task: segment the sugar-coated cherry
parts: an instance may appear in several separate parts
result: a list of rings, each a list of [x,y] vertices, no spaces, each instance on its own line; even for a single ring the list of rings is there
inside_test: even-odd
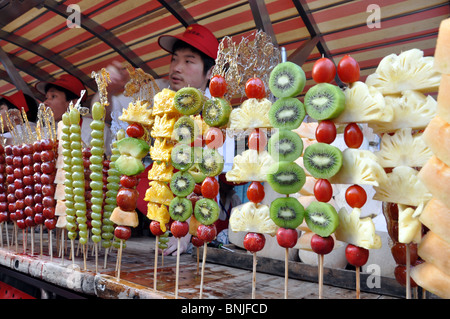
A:
[[[173,221],[170,227],[170,230],[174,237],[179,238],[186,236],[189,231],[189,226],[188,222],[184,221],[185,222],[177,221]]]
[[[347,124],[344,130],[344,141],[349,148],[358,148],[361,146],[364,139],[364,136],[362,131],[358,124],[354,123],[351,123]]]
[[[261,183],[257,181],[253,181],[249,186],[247,189],[247,197],[251,202],[255,203],[259,203],[263,200],[265,196],[265,192],[264,187]]]
[[[360,247],[350,244],[348,244],[345,250],[345,254],[346,258],[349,263],[350,264],[356,267],[360,267],[366,264],[369,256],[369,250],[362,247]]]
[[[337,131],[336,126],[333,121],[329,120],[323,120],[318,123],[318,124],[316,128],[315,135],[317,141],[323,143],[331,144],[335,139],[337,135]]]
[[[227,84],[225,78],[222,76],[217,74],[212,77],[210,81],[209,86],[210,93],[212,97],[223,97],[227,91]]]
[[[217,234],[217,230],[215,225],[214,224],[208,225],[204,225],[202,224],[198,226],[197,231],[197,237],[204,242],[210,242],[216,238]]]
[[[160,236],[164,234],[165,232],[161,230],[160,222],[155,220],[154,220],[150,222],[149,228],[151,232],[154,236]]]
[[[139,181],[138,179],[138,175],[129,176],[127,175],[122,175],[120,179],[120,185],[126,188],[132,188],[136,187]]]
[[[128,240],[131,236],[131,228],[128,226],[127,226],[120,225],[115,227],[114,234],[115,237],[121,240]]]
[[[367,194],[364,188],[359,185],[355,184],[356,185],[349,186],[346,191],[345,194],[345,198],[350,207],[355,208],[359,208],[363,207],[367,200]]]
[[[407,278],[406,270],[406,266],[404,265],[397,265],[394,270],[394,275],[397,282],[401,285],[405,287],[406,287],[406,276]],[[417,287],[417,283],[410,277],[410,287],[412,288]]]
[[[406,265],[407,261],[406,246],[409,244],[399,243],[395,243],[391,248],[391,252],[396,264],[405,265]],[[415,264],[418,259],[418,257],[417,244],[413,243],[409,243],[410,261],[410,265]]]
[[[331,183],[326,179],[317,179],[313,189],[314,195],[317,200],[321,202],[327,202],[331,200],[333,193],[333,189]]]
[[[251,98],[261,99],[266,97],[266,92],[264,83],[261,79],[256,77],[252,77],[246,82],[245,89],[246,97]]]
[[[116,198],[117,204],[119,208],[125,211],[132,211],[136,209],[137,202],[138,196],[139,195],[137,190],[136,189],[124,188],[120,188],[117,194]]]
[[[276,234],[277,243],[282,247],[287,248],[291,248],[295,246],[298,240],[298,234],[296,229],[287,228],[279,227]]]
[[[132,123],[127,126],[126,133],[129,137],[138,138],[142,137],[145,133],[145,131],[143,127],[140,124],[136,123]]]
[[[333,250],[334,246],[334,240],[332,236],[323,237],[316,234],[314,234],[311,238],[310,242],[312,250],[316,253],[320,255],[324,255],[329,253]]]
[[[204,241],[199,238],[196,236],[192,236],[191,239],[191,243],[196,247],[200,247],[204,245]]]
[[[263,249],[265,245],[266,240],[264,235],[260,233],[259,233],[250,232],[245,235],[243,243],[245,249],[252,253],[257,252]]]
[[[201,185],[201,192],[202,196],[207,198],[214,199],[219,193],[219,184],[218,180],[214,177],[207,176],[204,180]]]

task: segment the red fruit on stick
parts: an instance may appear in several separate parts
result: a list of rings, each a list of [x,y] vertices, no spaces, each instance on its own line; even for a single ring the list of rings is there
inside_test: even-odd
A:
[[[364,136],[358,124],[354,123],[350,123],[345,127],[344,132],[344,140],[346,144],[349,148],[359,148],[364,140]]]
[[[336,126],[331,120],[324,120],[320,121],[316,128],[315,135],[317,141],[322,143],[331,144],[335,139],[337,135],[337,131]]]
[[[212,97],[223,97],[227,91],[227,85],[226,81],[224,77],[220,75],[215,75],[211,78],[209,86],[210,93]]]
[[[116,226],[114,232],[114,236],[121,240],[128,240],[131,236],[131,228],[128,226],[122,226],[118,225],[120,226]]]
[[[251,98],[261,99],[266,97],[266,92],[264,82],[260,79],[256,77],[252,77],[246,82],[245,89],[246,97]]]
[[[247,190],[247,197],[251,202],[255,203],[259,203],[264,199],[265,195],[264,187],[260,182],[254,181],[249,185],[249,186]]]
[[[348,262],[352,265],[356,267],[360,267],[366,264],[369,256],[369,250],[361,247],[350,244],[348,244],[345,250],[345,255]]]
[[[260,233],[259,233],[250,232],[245,235],[243,243],[245,249],[253,253],[253,252],[257,252],[263,249],[265,245],[266,240],[264,235]]]
[[[145,134],[145,130],[144,129],[140,124],[136,123],[131,123],[133,124],[128,125],[126,130],[126,134],[130,137],[135,138],[139,138],[143,136]]]
[[[226,138],[226,134],[223,134],[222,130],[216,127],[210,127],[206,133],[205,136],[205,144],[208,148],[215,149],[220,148],[224,143]]]
[[[367,194],[364,188],[356,184],[349,187],[348,187],[345,193],[345,198],[350,207],[355,208],[359,208],[363,207],[366,202],[367,198]]]
[[[310,242],[312,250],[316,253],[320,255],[325,255],[329,253],[333,250],[334,246],[334,240],[332,236],[323,237],[316,234],[314,234],[311,238],[311,242]]]
[[[336,73],[336,67],[333,62],[329,59],[324,57],[322,57],[315,62],[312,69],[312,76],[313,80],[317,83],[328,83],[332,81],[335,77]]]
[[[277,231],[276,236],[277,241],[280,246],[286,248],[291,248],[295,246],[297,242],[298,238],[298,234],[296,230],[297,229],[284,228],[280,227]]]
[[[208,225],[204,225],[202,224],[198,226],[197,231],[197,237],[204,242],[210,242],[216,238],[217,234],[217,230],[215,225],[214,224]]]
[[[132,211],[136,209],[137,202],[138,196],[139,195],[137,190],[136,189],[124,188],[120,188],[117,194],[117,195],[116,199],[118,207],[124,211]]]
[[[346,55],[339,61],[337,68],[337,72],[339,77],[342,82],[347,83],[352,83],[358,81],[360,76],[360,67],[358,63],[353,57]]]
[[[391,251],[393,257],[396,263],[402,265],[406,265],[407,261],[406,260],[406,245],[408,244],[400,243],[396,243],[396,244],[392,246]],[[411,243],[410,245],[409,243],[410,259],[410,263],[411,265],[415,264],[418,259],[417,244]]]
[[[321,202],[327,202],[331,200],[333,193],[333,189],[331,183],[326,179],[318,179],[315,184],[313,189],[314,195],[317,200]]]
[[[154,220],[150,223],[149,228],[151,232],[154,236],[160,236],[164,234],[166,232],[162,231],[162,230],[160,226],[160,222]]]
[[[204,245],[204,241],[199,238],[196,236],[192,236],[191,240],[192,244],[196,247],[202,247]]]
[[[204,179],[204,180],[201,185],[201,193],[203,197],[213,199],[219,194],[219,184],[218,180],[214,177],[209,176]]]
[[[264,150],[267,144],[267,136],[264,131],[260,130],[262,129],[257,128],[251,132],[248,138],[248,145],[249,149],[256,150],[260,152]]]
[[[189,226],[188,222],[184,221],[184,222],[177,221],[173,221],[170,227],[170,231],[171,231],[174,237],[179,238],[186,236],[189,230]]]
[[[398,283],[403,286],[406,287],[406,266],[404,265],[397,265],[394,270],[394,275]],[[410,277],[410,287],[412,288],[417,287],[417,283]]]

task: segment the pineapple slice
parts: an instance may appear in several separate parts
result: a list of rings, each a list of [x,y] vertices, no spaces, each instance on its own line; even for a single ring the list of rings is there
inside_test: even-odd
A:
[[[393,169],[392,172],[387,174],[385,179],[380,180],[379,186],[374,186],[375,194],[372,199],[385,202],[415,206],[419,206],[423,203],[427,202],[431,199],[432,195],[418,177],[418,171],[410,167],[404,166],[400,166]]]
[[[420,243],[422,235],[422,226],[419,217],[422,212],[424,207],[424,203],[421,203],[417,208],[413,208],[405,205],[399,204],[398,207],[398,238],[399,242],[407,244],[412,242],[416,243]]]
[[[329,179],[332,184],[354,184],[378,186],[381,181],[385,179],[386,175],[384,170],[377,161],[377,157],[370,151],[351,148],[348,148],[343,151],[343,162],[342,167],[338,173]]]
[[[388,122],[369,122],[369,127],[371,127],[376,134],[391,132],[401,128],[424,129],[432,119],[436,116],[437,110],[437,101],[430,95],[426,96],[422,93],[410,90],[408,90],[403,92],[400,96],[395,95],[393,96],[385,96],[385,100],[387,107],[392,107],[394,114],[392,121]]]
[[[161,116],[165,114],[171,114],[175,115],[179,113],[174,106],[174,102],[173,99],[175,95],[176,92],[172,90],[165,88],[163,90],[157,93],[154,97],[153,114],[154,116],[158,115]]]
[[[333,120],[336,123],[346,123],[357,122],[364,123],[374,121],[388,122],[392,120],[394,115],[392,107],[390,105],[386,105],[383,95],[374,87],[366,85],[364,82],[358,81],[353,83],[350,87],[344,90],[345,98],[345,109],[340,116]]]
[[[130,102],[127,109],[123,109],[122,114],[119,118],[119,120],[129,123],[133,123],[136,122],[146,126],[150,126],[153,124],[154,120],[152,116],[152,110],[149,106],[149,103],[138,100],[135,102]]]
[[[380,145],[380,151],[374,153],[378,157],[378,161],[382,167],[395,167],[399,166],[422,167],[431,157],[433,155],[430,149],[425,142],[422,133],[412,134],[411,128],[406,128],[396,131],[393,135],[383,134]]]
[[[248,149],[240,154],[235,156],[233,162],[232,169],[226,173],[226,177],[227,181],[232,182],[261,181],[266,181],[269,168],[275,162],[270,154],[266,151],[259,152],[256,150]]]
[[[345,208],[341,208],[338,213],[339,217],[339,225],[335,232],[336,239],[347,243],[367,249],[380,249],[382,244],[380,236],[376,234],[375,226],[371,217],[360,218],[361,212],[360,208],[354,208],[350,214],[348,214]]]
[[[156,180],[162,182],[170,182],[171,179],[173,175],[173,167],[170,163],[162,162],[153,162],[152,167],[148,172],[148,180]]]
[[[171,200],[173,200],[174,196],[167,183],[156,181],[150,181],[149,183],[149,187],[146,191],[144,199],[146,201],[160,204],[169,205],[170,205]]]
[[[170,215],[167,206],[165,205],[149,202],[147,205],[147,217],[148,219],[158,221],[160,224],[160,228],[164,233],[167,229],[166,225],[170,220]]]
[[[154,142],[153,146],[150,147],[150,157],[155,161],[159,161],[170,162],[171,158],[171,152],[173,148],[173,144],[167,139],[163,138],[156,138]]]
[[[167,114],[165,114],[161,116],[159,115],[155,116],[154,123],[151,133],[151,136],[154,138],[160,137],[161,138],[166,138],[170,139],[172,137],[174,125],[178,118],[176,117],[170,117],[169,118]]]
[[[232,130],[243,130],[257,128],[268,128],[272,127],[269,120],[268,115],[270,108],[272,104],[268,99],[258,99],[252,98],[244,101],[240,107],[233,109],[230,115],[229,128]]]
[[[414,90],[424,92],[433,92],[438,90],[441,75],[433,67],[434,57],[424,57],[423,51],[416,49],[405,51],[398,55],[394,54],[390,54],[382,59],[377,67],[376,72],[368,76],[365,83],[376,88],[384,95],[401,93],[406,90]]]
[[[241,231],[246,232],[254,232],[263,234],[267,234],[273,236],[276,234],[278,227],[272,220],[270,217],[269,207],[267,205],[256,203],[251,202],[247,202],[247,203],[237,206],[232,209],[231,215],[229,221],[231,228],[232,232],[237,232]]]

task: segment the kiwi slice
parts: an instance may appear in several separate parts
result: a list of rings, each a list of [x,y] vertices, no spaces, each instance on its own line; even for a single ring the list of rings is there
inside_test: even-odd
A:
[[[181,113],[185,115],[192,115],[200,113],[202,109],[205,99],[203,93],[198,89],[191,87],[185,87],[180,89],[175,93],[174,98],[174,107]]]
[[[210,225],[212,224],[218,219],[219,215],[219,207],[216,201],[206,198],[202,198],[196,202],[194,210],[194,215],[195,217],[201,224],[206,225]]]
[[[188,170],[193,164],[194,162],[194,156],[193,151],[191,146],[187,144],[178,144],[172,149],[171,154],[171,160],[173,167],[179,170],[184,171]]]
[[[296,229],[302,222],[304,218],[305,210],[303,206],[296,198],[290,197],[282,197],[274,200],[270,205],[270,216],[274,223],[278,226],[284,228]]]
[[[339,224],[339,217],[335,209],[331,204],[323,202],[313,202],[305,209],[305,220],[308,227],[311,231],[323,237],[327,237],[331,235],[337,228]]]
[[[181,171],[177,171],[179,172],[174,173],[171,179],[170,186],[170,188],[175,196],[181,197],[185,197],[191,193],[193,192],[195,185],[195,181],[191,174],[187,172]]]
[[[268,142],[268,151],[272,158],[278,161],[293,161],[300,157],[303,151],[303,142],[300,136],[296,132],[289,130],[283,129],[279,129],[275,134],[271,136]]]
[[[296,98],[290,97],[282,98],[275,101],[272,105],[270,109],[268,114],[269,120],[271,124],[274,128],[281,128],[289,130],[293,130],[298,128],[300,126],[306,115],[305,107],[301,101]]]
[[[183,222],[184,221],[185,221],[192,215],[193,211],[192,202],[188,199],[184,197],[175,197],[170,203],[169,207],[169,211],[170,217],[174,220]]]
[[[222,172],[224,165],[224,160],[222,155],[215,149],[205,148],[202,152],[202,157],[199,163],[199,167],[200,169],[205,175],[210,176],[214,176],[218,175]]]
[[[289,194],[298,192],[302,188],[306,181],[306,176],[304,171],[296,162],[290,162],[283,161],[272,164],[269,168],[267,176],[267,180],[270,186],[277,192],[281,194]]]
[[[339,116],[345,110],[345,96],[342,90],[338,86],[327,83],[319,83],[310,88],[305,95],[304,103],[307,114],[312,118],[319,121],[320,120],[333,119]]]
[[[230,104],[227,100],[223,98],[214,97],[206,101],[202,109],[202,115],[203,119],[208,126],[220,127],[225,125],[228,123],[232,108]]]
[[[306,81],[306,77],[304,72],[302,68],[298,65],[292,62],[287,61],[279,64],[272,70],[269,79],[269,88],[273,95],[278,98],[287,97],[292,97],[296,96],[300,94],[304,88]]]
[[[200,130],[197,124],[194,119],[187,115],[181,117],[175,122],[172,135],[173,139],[180,143],[185,143],[189,144],[193,142],[198,136],[200,132]]]
[[[193,177],[196,183],[202,183],[206,177],[206,176],[200,169],[198,163],[194,163],[188,170],[188,171]]]
[[[334,146],[324,143],[315,143],[308,146],[305,150],[303,156],[303,161],[305,169],[314,177],[319,178],[327,179],[333,176],[338,173],[342,166],[343,162],[343,156],[341,150]]]

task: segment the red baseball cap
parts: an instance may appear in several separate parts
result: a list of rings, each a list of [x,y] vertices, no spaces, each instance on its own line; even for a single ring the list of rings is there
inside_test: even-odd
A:
[[[186,29],[183,34],[179,36],[163,35],[159,37],[158,42],[161,48],[162,48],[170,53],[173,53],[172,49],[174,44],[177,40],[183,41],[215,60],[217,58],[217,54],[219,43],[215,36],[210,30],[203,26],[198,24],[190,24]]]
[[[19,91],[9,96],[0,95],[0,97],[5,99],[12,104],[18,109],[21,110],[22,108],[26,111],[24,112],[28,112],[29,109],[24,95],[22,91],[20,89]]]
[[[68,74],[62,74],[59,78],[52,82],[40,82],[35,85],[36,89],[41,93],[45,95],[46,94],[45,89],[46,85],[49,84],[59,87],[61,87],[73,93],[80,98],[82,90],[87,90],[83,83],[76,77],[72,75]],[[82,100],[84,102],[87,98],[87,91]]]

